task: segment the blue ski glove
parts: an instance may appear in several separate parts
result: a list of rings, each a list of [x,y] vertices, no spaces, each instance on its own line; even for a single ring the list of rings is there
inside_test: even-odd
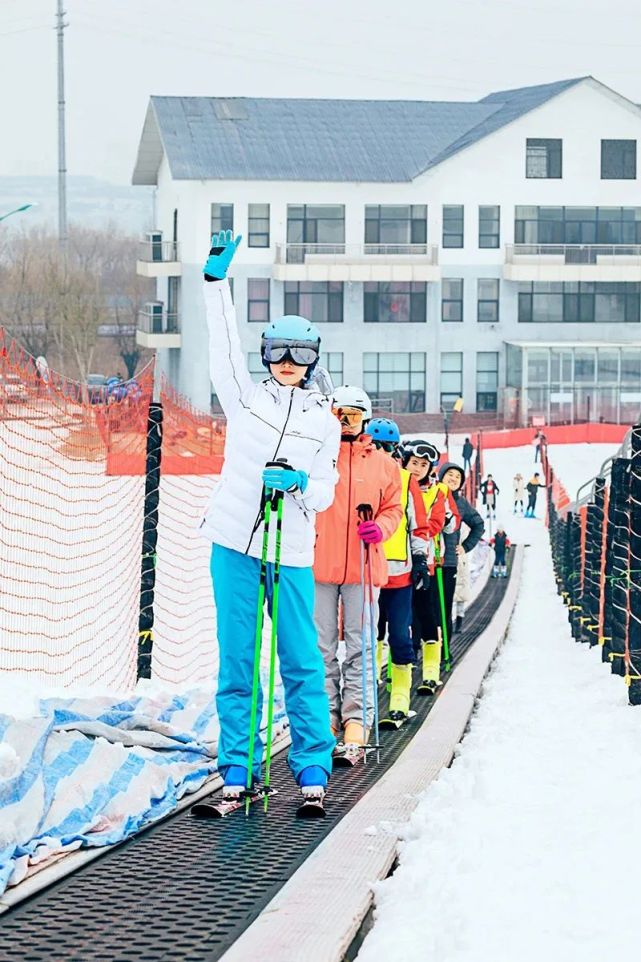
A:
[[[297,470],[287,467],[279,468],[273,467],[269,467],[264,469],[262,477],[263,482],[266,488],[288,492],[292,493],[299,489],[303,494],[308,484],[308,476],[306,472],[301,470]]]
[[[232,231],[228,230],[213,234],[211,241],[211,247],[208,259],[203,268],[203,273],[206,281],[222,280],[225,276],[237,249],[242,239],[241,235],[234,239]]]

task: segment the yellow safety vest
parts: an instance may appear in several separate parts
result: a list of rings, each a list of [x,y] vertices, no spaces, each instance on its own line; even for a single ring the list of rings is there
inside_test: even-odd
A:
[[[402,485],[401,498],[401,504],[403,508],[403,517],[396,531],[383,545],[383,550],[388,561],[399,561],[403,562],[407,561],[408,554],[407,549],[409,520],[408,513],[410,474],[405,468],[399,468],[401,476]]]
[[[442,492],[445,496],[447,498],[449,490],[448,486],[443,482],[439,482],[426,489],[421,489],[425,508],[428,516],[439,492]]]

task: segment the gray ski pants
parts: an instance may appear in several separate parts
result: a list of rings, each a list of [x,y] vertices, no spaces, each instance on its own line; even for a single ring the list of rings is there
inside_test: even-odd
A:
[[[362,638],[363,592],[360,584],[339,585],[315,582],[315,621],[318,634],[318,641],[325,665],[325,687],[329,700],[331,726],[338,731],[349,720],[362,722],[363,701],[362,696]],[[373,720],[372,671],[370,650],[371,646],[371,636],[368,630],[367,639],[367,724],[370,728]],[[343,602],[343,629],[346,651],[342,666],[338,660],[338,621],[339,599]],[[379,590],[374,588],[374,600],[378,601]],[[377,624],[377,611],[374,611],[374,624]]]

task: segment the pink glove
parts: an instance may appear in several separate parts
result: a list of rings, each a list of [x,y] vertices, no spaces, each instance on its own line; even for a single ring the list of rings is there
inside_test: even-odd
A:
[[[357,530],[359,536],[365,544],[377,544],[383,541],[383,533],[379,525],[373,521],[365,521],[358,524]]]

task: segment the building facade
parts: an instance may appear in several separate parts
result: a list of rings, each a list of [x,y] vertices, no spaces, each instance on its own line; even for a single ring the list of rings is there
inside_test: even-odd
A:
[[[231,272],[241,337],[253,374],[263,376],[259,353],[260,333],[267,320],[283,313],[303,313],[322,327],[323,362],[336,383],[361,383],[385,411],[433,413],[463,397],[464,411],[507,415],[518,420],[630,419],[641,406],[641,203],[637,156],[641,109],[591,78],[581,79],[493,94],[476,104],[385,101],[225,100],[214,98],[152,98],[142,136],[133,183],[157,185],[156,232],[142,242],[138,271],[157,278],[158,300],[140,316],[139,342],[158,349],[159,363],[175,386],[198,406],[207,408],[211,399],[201,273],[211,233],[225,228],[244,235]]]

